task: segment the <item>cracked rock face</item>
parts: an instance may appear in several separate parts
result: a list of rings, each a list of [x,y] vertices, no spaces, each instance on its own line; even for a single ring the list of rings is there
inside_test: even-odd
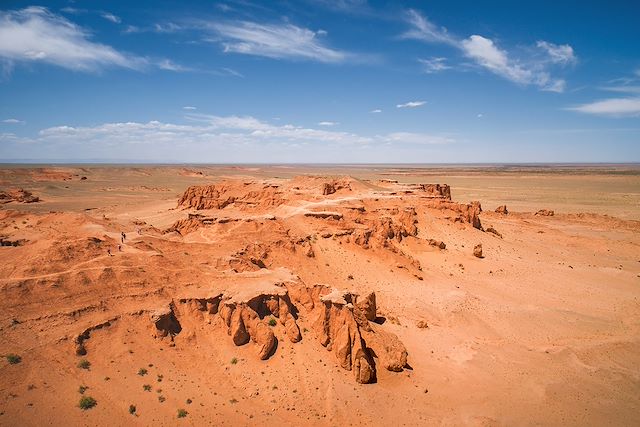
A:
[[[364,384],[377,382],[377,366],[381,366],[390,371],[401,372],[407,364],[407,350],[395,335],[384,330],[383,326],[372,322],[377,318],[375,293],[371,292],[359,301],[356,293],[336,290],[323,285],[308,287],[298,283],[276,284],[270,292],[257,292],[255,296],[244,297],[219,295],[211,298],[187,298],[174,301],[165,308],[151,313],[151,321],[154,327],[156,338],[175,337],[185,328],[181,323],[184,316],[202,320],[196,313],[210,315],[219,320],[215,323],[225,328],[233,343],[238,346],[254,343],[259,359],[265,360],[271,357],[277,349],[278,339],[274,332],[278,322],[284,334],[293,344],[303,340],[297,320],[300,314],[310,319],[313,332],[322,345],[334,354],[342,368],[353,372],[356,382]]]

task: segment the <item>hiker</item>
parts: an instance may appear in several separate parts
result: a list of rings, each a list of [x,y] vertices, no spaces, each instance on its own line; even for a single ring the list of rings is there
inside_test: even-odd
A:
[[[122,246],[120,245],[118,245],[118,251],[121,252],[122,252]]]
[[[109,247],[107,251],[108,252],[108,256],[112,256],[111,250]]]

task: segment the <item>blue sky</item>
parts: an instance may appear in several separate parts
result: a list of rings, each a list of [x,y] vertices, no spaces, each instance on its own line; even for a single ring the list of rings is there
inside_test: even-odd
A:
[[[585,2],[442,1],[380,2],[361,0],[299,0],[259,2],[243,0],[183,2],[155,1],[73,1],[40,3],[5,1],[0,4],[0,160],[83,161],[346,163],[640,162],[640,3],[631,1]]]

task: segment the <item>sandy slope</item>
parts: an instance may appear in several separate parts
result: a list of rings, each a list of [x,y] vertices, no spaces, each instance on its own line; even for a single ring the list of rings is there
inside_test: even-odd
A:
[[[479,215],[485,230],[492,225],[503,237],[472,227],[456,210],[438,208],[439,199],[407,185],[363,177],[267,177],[259,170],[240,170],[209,203],[229,202],[224,207],[188,208],[176,204],[188,184],[221,181],[189,168],[123,168],[115,177],[109,169],[45,169],[3,175],[5,181],[30,189],[44,201],[31,204],[6,203],[0,209],[0,235],[7,241],[26,240],[21,246],[0,246],[0,354],[16,353],[22,357],[21,363],[0,362],[0,425],[258,425],[267,422],[288,425],[638,425],[640,419],[640,223],[596,214],[559,214],[549,217],[514,211],[505,216],[486,210]],[[283,324],[272,327],[279,344],[270,359],[259,360],[255,342],[235,347],[220,316],[188,311],[179,299],[204,298],[220,293],[238,297],[259,294],[279,283],[309,286],[323,284],[360,293],[376,292],[380,330],[397,335],[408,351],[408,363],[400,373],[382,369],[377,355],[377,382],[361,385],[320,342],[314,313],[298,305],[301,342],[291,343]],[[182,331],[173,337],[159,337],[150,316],[173,301]],[[87,412],[78,408],[80,385],[99,403]],[[85,356],[76,355],[75,338],[89,327]],[[128,234],[122,253],[117,250],[121,230]],[[484,258],[473,257],[473,246],[482,243]],[[447,243],[444,250],[428,244],[428,238]],[[333,194],[323,194],[324,183],[336,184]],[[76,366],[85,357],[92,364],[87,371]],[[389,239],[385,217],[397,232]],[[176,419],[179,408],[189,411],[185,419]],[[374,232],[368,243],[362,243],[365,230]],[[418,230],[414,237],[410,229],[414,219]],[[135,416],[128,413],[130,404],[137,406]],[[417,174],[413,182],[426,182]],[[251,260],[262,260],[263,269]]]

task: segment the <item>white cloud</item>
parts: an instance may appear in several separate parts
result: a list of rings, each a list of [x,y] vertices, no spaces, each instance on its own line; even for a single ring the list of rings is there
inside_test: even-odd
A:
[[[382,110],[380,109],[373,109],[375,110],[371,110],[370,113],[382,113]]]
[[[407,13],[407,20],[413,28],[406,32],[400,37],[408,39],[414,39],[429,42],[452,44],[457,44],[457,41],[451,36],[449,34],[446,28],[437,26],[431,22],[417,11],[413,10],[409,10]]]
[[[611,98],[567,108],[568,110],[595,115],[615,117],[631,117],[640,116],[640,98]]]
[[[467,38],[459,38],[448,33],[446,28],[437,26],[415,10],[409,10],[407,20],[412,29],[402,35],[403,38],[414,39],[431,43],[447,44],[456,48],[482,68],[513,82],[524,85],[534,85],[545,91],[563,92],[567,83],[562,79],[552,77],[549,69],[550,65],[565,66],[576,62],[576,57],[572,47],[568,45],[558,45],[544,41],[538,41],[536,47],[544,52],[544,58],[532,56],[523,59],[513,58],[511,54],[505,50],[498,47],[494,41],[480,35],[472,35]],[[444,63],[444,58],[432,58],[427,60],[419,59],[426,72],[436,72],[451,68]]]
[[[107,12],[102,12],[101,15],[103,18],[107,20],[117,24],[121,23],[121,18],[111,13]]]
[[[478,113],[477,116],[477,118],[482,118],[483,116],[483,114],[482,113]]]
[[[412,144],[416,144],[420,145],[427,144],[448,144],[456,142],[453,138],[442,136],[436,136],[428,134],[421,133],[401,132],[394,132],[396,133],[391,133],[383,138],[387,141],[397,143]]]
[[[397,104],[396,107],[399,108],[416,108],[422,106],[426,104],[426,101],[412,101],[401,104]]]
[[[198,107],[190,106],[184,106],[183,109],[186,110],[196,110],[197,108]]]
[[[562,45],[557,45],[549,42],[543,41],[537,41],[537,47],[545,51],[548,55],[551,61],[551,62],[566,65],[575,63],[577,60],[573,49],[570,45],[566,44]]]
[[[1,121],[3,122],[1,123],[10,124],[24,124],[25,122],[26,121],[16,119],[14,118],[9,118]]]
[[[191,68],[182,66],[168,59],[163,59],[157,62],[157,67],[160,69],[168,71],[179,72],[183,72],[196,71],[192,69]]]
[[[229,52],[280,59],[299,59],[330,63],[336,63],[345,61],[349,55],[345,52],[327,47],[322,40],[317,37],[324,34],[290,24],[261,24],[253,22],[241,21],[240,22],[212,23],[207,24],[206,27],[218,36],[214,41],[220,43],[223,47],[225,52]]]
[[[507,52],[497,47],[491,40],[478,35],[474,35],[462,41],[461,46],[465,55],[472,59],[481,66],[496,74],[516,83],[523,84],[534,84],[545,90],[557,92],[563,92],[565,84],[564,80],[551,78],[549,73],[539,68],[539,66],[525,67],[518,62],[509,58]]]
[[[430,74],[440,72],[452,68],[449,65],[445,64],[446,58],[440,57],[434,57],[427,59],[417,59],[423,65],[423,69],[426,73]]]
[[[326,121],[322,121],[317,124],[320,126],[324,126],[329,127],[339,125],[339,123],[338,122]]]
[[[168,22],[166,23],[156,23],[153,28],[154,31],[160,33],[174,33],[179,31],[183,29],[183,26],[176,24],[172,22]]]
[[[0,12],[0,58],[13,62],[43,62],[78,71],[95,71],[107,66],[114,66],[132,69],[141,69],[147,64],[145,59],[122,53],[107,45],[90,41],[88,33],[62,16],[56,15],[41,7],[29,7],[18,11],[6,11]]]
[[[396,132],[384,135],[366,136],[348,132],[324,130],[292,125],[275,125],[250,116],[219,116],[200,114],[191,114],[186,116],[193,124],[182,125],[152,121],[145,123],[134,122],[108,123],[91,127],[56,126],[44,129],[38,133],[37,142],[46,143],[93,145],[107,146],[126,144],[171,144],[175,145],[202,144],[219,144],[223,146],[239,144],[245,145],[284,144],[334,144],[355,146],[401,144],[443,144],[455,142],[453,138],[422,133]]]

